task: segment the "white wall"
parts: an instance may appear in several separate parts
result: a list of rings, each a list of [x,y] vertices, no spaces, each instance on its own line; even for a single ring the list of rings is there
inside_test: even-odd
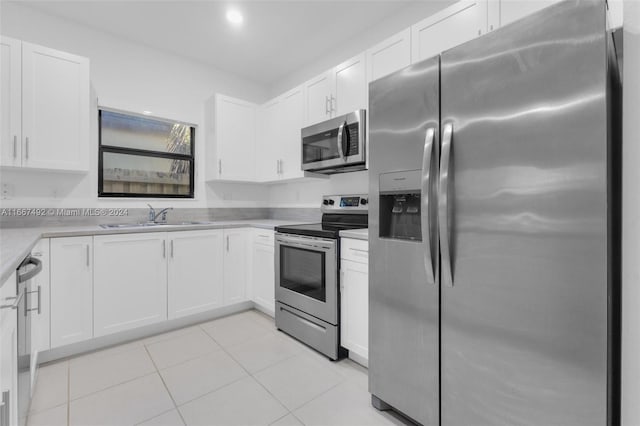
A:
[[[270,186],[269,195],[269,207],[296,207],[315,208],[319,207],[322,195],[360,193],[368,193],[368,171],[362,171],[343,174],[332,175],[327,179],[307,179],[303,181],[281,184],[275,184]]]
[[[640,125],[640,113],[640,3],[636,0],[624,0],[624,35],[623,82],[624,86],[623,107],[623,204],[622,250],[623,254],[622,279],[622,423],[625,426],[640,426],[640,245],[640,192],[638,188],[640,180]]]
[[[183,207],[230,206],[259,206],[267,203],[267,191],[261,191],[252,185],[218,188],[216,184],[204,184],[205,166],[204,134],[205,124],[204,103],[215,91],[259,103],[267,98],[267,91],[265,87],[211,67],[97,31],[82,25],[45,14],[17,2],[2,2],[0,31],[4,35],[88,57],[91,61],[91,79],[101,106],[137,112],[150,111],[159,116],[196,124],[196,200],[171,200],[154,204]],[[97,200],[97,140],[90,140],[91,173],[78,175],[44,172],[2,171],[2,181],[9,185],[13,194],[12,199],[1,201],[4,207],[54,206],[85,207],[114,205],[145,206],[146,201],[126,200]],[[91,134],[96,138],[97,132],[94,127]]]

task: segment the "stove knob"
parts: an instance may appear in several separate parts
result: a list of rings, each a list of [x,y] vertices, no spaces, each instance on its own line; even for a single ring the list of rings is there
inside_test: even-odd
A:
[[[360,204],[363,205],[367,205],[368,201],[366,198],[363,198],[360,200]]]
[[[328,200],[329,205],[334,205],[335,203],[333,199],[329,199],[331,200]]]
[[[329,200],[325,199],[323,201],[323,205],[327,205],[329,204]]]

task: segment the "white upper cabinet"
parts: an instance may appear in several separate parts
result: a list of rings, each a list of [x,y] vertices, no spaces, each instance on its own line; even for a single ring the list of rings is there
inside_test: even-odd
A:
[[[276,98],[261,106],[258,111],[258,130],[256,140],[256,166],[257,180],[261,182],[277,181],[280,177],[280,161],[279,144],[280,146],[279,134],[282,124],[282,105],[281,98]]]
[[[305,94],[305,126],[315,124],[336,116],[348,113],[361,108],[366,108],[368,96],[367,83],[366,54],[363,53],[346,61],[326,72],[306,82],[303,87]]]
[[[434,56],[444,51],[473,39],[487,32],[487,0],[462,0],[416,24],[411,27],[412,63],[416,63]]]
[[[303,177],[304,173],[301,168],[301,130],[304,125],[304,94],[302,85],[284,94],[281,98],[281,108],[279,109],[280,119],[275,121],[281,126],[279,133],[280,137],[279,150],[279,157],[280,161],[279,174],[279,179],[291,179]]]
[[[257,180],[261,182],[275,182],[281,180],[288,180],[306,177],[301,168],[301,130],[304,125],[304,117],[305,99],[303,86],[299,86],[261,106],[259,110],[259,128],[256,144],[256,162]]]
[[[492,31],[538,11],[558,2],[559,0],[489,0],[488,7],[488,18],[489,30]]]
[[[23,166],[47,169],[88,170],[89,127],[90,99],[89,59],[24,42],[22,46],[22,85],[23,89],[22,106],[22,127],[23,145],[22,150]]]
[[[216,95],[215,115],[217,166],[217,179],[235,181],[256,181],[255,158],[256,146],[256,122],[257,106],[252,103],[222,95]]]
[[[21,132],[21,41],[7,37],[0,37],[1,52],[0,63],[0,92],[1,125],[0,144],[0,166],[20,166],[22,161],[21,146],[22,137]]]
[[[367,81],[370,82],[399,70],[411,64],[411,29],[408,28],[403,31],[391,37],[371,48],[367,50],[366,54],[367,72]]]
[[[304,84],[305,98],[305,126],[315,124],[331,118],[332,114],[333,90],[333,72],[330,70],[310,80]]]
[[[2,36],[2,72],[1,76],[2,98],[1,105],[2,113],[0,165],[7,166],[76,171],[87,171],[89,167],[90,121],[90,92],[89,59],[82,57]]]
[[[166,233],[150,233],[111,235],[99,235],[94,237],[95,252],[94,307],[94,335],[98,337],[162,321],[167,319],[167,260],[168,252]]]
[[[488,30],[492,31],[516,21],[561,1],[562,0],[488,0]],[[609,24],[611,28],[616,28],[622,26],[623,15],[622,17],[623,0],[608,0]]]
[[[223,230],[200,230],[196,231],[172,232],[168,233],[169,244],[168,265],[168,318],[173,319],[221,307],[223,303]]]
[[[368,91],[366,75],[366,54],[363,53],[346,61],[334,68],[335,93],[334,115],[337,116],[349,113],[359,109],[363,109],[367,107],[368,95]]]

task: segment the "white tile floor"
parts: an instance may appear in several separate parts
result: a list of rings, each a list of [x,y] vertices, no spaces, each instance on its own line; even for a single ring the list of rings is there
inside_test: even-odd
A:
[[[334,363],[276,329],[272,319],[256,311],[249,311],[41,367],[28,421],[28,426],[95,425],[281,425],[400,425],[403,421],[393,414],[377,412],[370,404],[366,369],[347,359]]]

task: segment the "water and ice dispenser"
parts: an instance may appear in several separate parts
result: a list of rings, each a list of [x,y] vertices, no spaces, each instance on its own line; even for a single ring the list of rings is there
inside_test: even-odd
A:
[[[380,212],[379,237],[384,238],[418,241],[422,241],[421,228],[421,190],[420,192],[422,174],[422,170],[411,170],[379,174]]]

